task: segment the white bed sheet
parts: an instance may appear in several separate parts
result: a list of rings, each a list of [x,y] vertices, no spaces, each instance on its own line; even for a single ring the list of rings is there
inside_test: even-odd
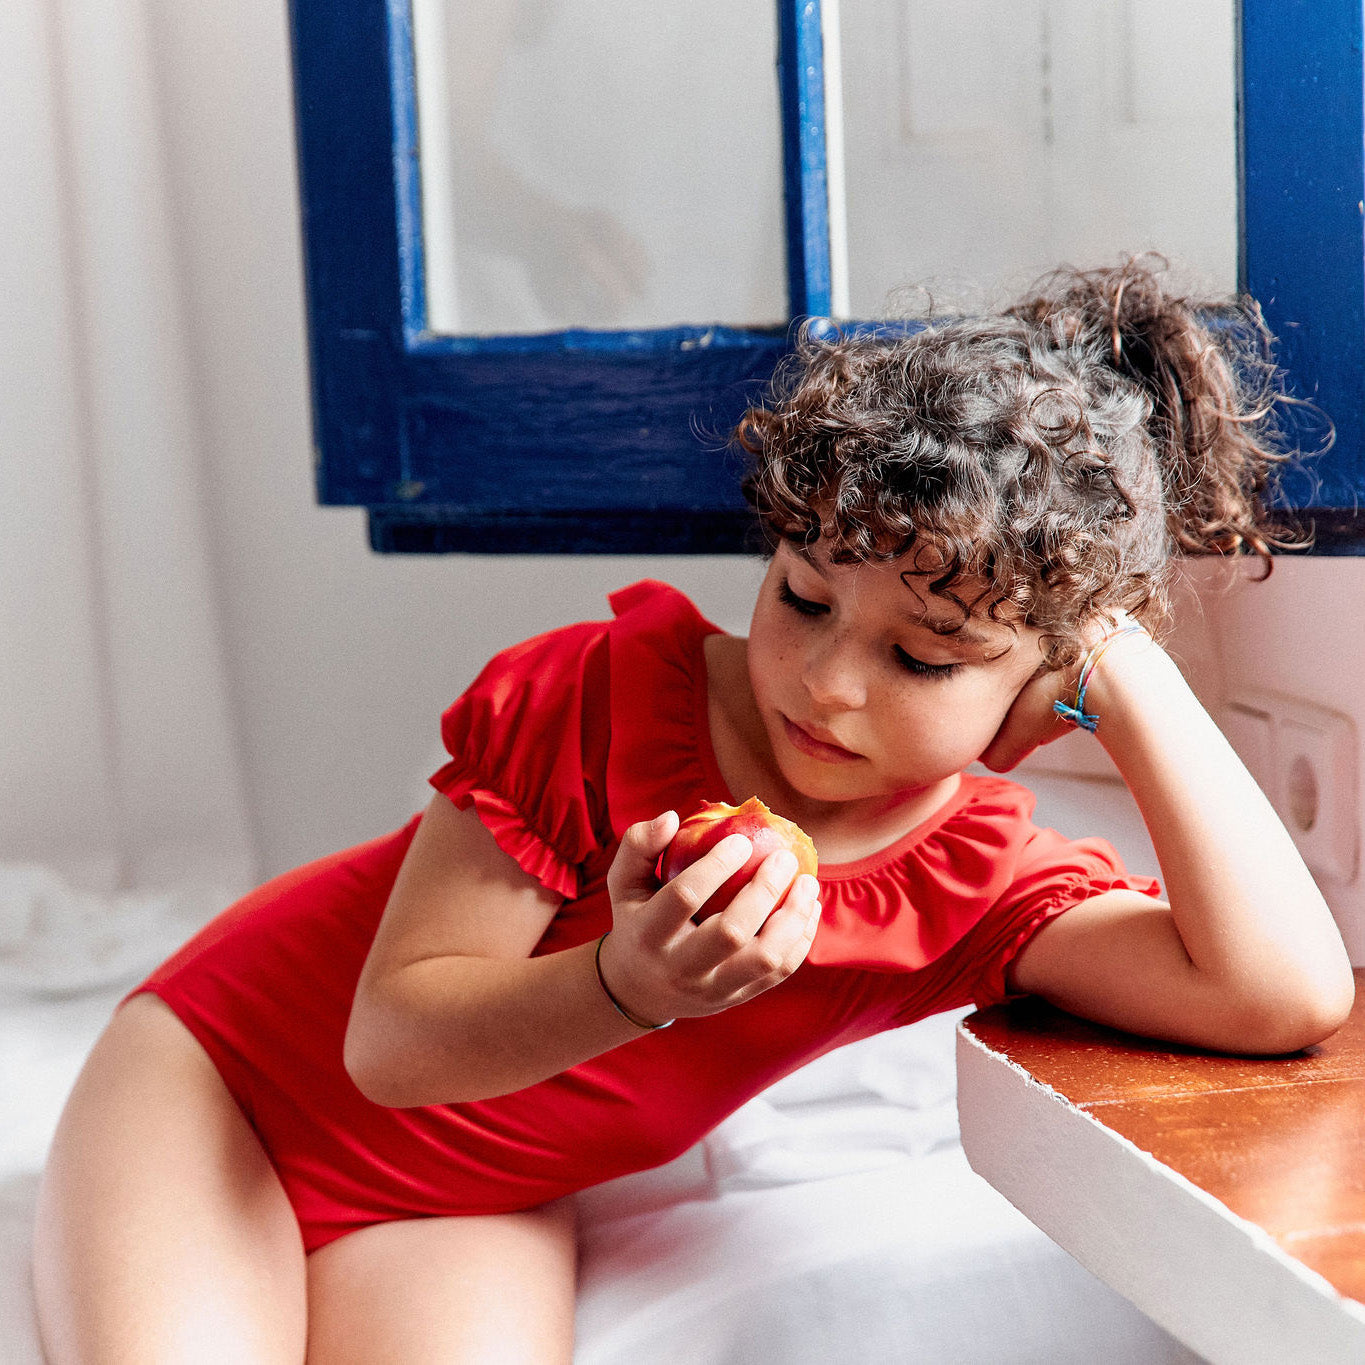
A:
[[[689,1201],[639,1214],[587,1219],[579,1305],[580,1365],[827,1365],[831,1362],[896,1362],[911,1365],[1151,1365],[1198,1360],[1059,1249],[970,1170],[960,1147],[954,1143],[923,1157],[908,1157],[869,1171]]]
[[[952,1365],[1158,1365],[1199,1360],[1078,1265],[969,1169],[957,1138],[954,1016],[942,1016],[847,1047],[790,1076],[740,1110],[675,1162],[583,1192],[577,1365],[837,1365],[841,1362]],[[82,980],[105,983],[68,998],[0,994],[0,1360],[5,1365],[40,1363],[29,1275],[33,1210],[39,1173],[62,1105],[90,1048],[125,987],[106,983],[118,953],[91,951],[81,931],[69,960],[53,950],[57,900],[52,892],[45,915],[28,912],[5,933],[16,978],[59,986]],[[1126,792],[1106,784],[1038,776],[1039,820],[1072,835],[1095,831],[1111,838],[1135,871],[1155,871],[1155,858]],[[149,921],[148,967],[165,948],[161,914]],[[137,944],[113,944],[135,962]]]
[[[582,1365],[823,1365],[845,1361],[985,1365],[1151,1365],[1198,1360],[1083,1269],[969,1170],[957,1140],[951,1046],[954,1018],[946,1016],[833,1053],[747,1105],[675,1162],[582,1193],[583,1248],[576,1361]],[[65,1096],[120,993],[106,990],[77,998],[0,1003],[0,1297],[0,1356],[7,1365],[40,1365],[29,1274],[33,1208],[40,1168]]]

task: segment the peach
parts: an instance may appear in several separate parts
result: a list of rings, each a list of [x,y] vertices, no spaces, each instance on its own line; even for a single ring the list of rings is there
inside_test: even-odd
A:
[[[730,834],[743,834],[751,840],[754,848],[745,865],[722,884],[692,918],[698,922],[724,909],[750,879],[767,856],[781,847],[787,847],[797,858],[797,871],[792,878],[803,873],[818,874],[817,850],[808,835],[795,823],[773,813],[755,796],[737,807],[723,802],[705,802],[683,820],[677,833],[663,854],[660,874],[663,881],[670,880]]]

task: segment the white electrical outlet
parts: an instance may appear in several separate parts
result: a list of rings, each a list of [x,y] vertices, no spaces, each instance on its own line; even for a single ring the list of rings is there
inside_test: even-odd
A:
[[[1221,728],[1284,822],[1308,867],[1318,874],[1347,884],[1356,878],[1359,858],[1359,818],[1356,732],[1350,717],[1299,698],[1277,693],[1245,691],[1233,694],[1219,716]]]

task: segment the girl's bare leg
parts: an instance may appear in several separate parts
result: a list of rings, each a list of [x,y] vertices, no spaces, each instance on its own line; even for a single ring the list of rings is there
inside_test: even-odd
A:
[[[34,1277],[43,1347],[52,1365],[80,1362],[193,1365],[362,1361],[419,1365],[424,1361],[549,1365],[572,1360],[577,1245],[571,1200],[507,1215],[405,1220],[366,1228],[330,1243],[305,1260],[296,1219],[266,1155],[209,1058],[172,1012],[152,995],[139,995],[120,1008],[95,1046],[67,1102],[43,1178],[35,1234]]]
[[[325,1245],[308,1258],[309,1365],[451,1365],[568,1365],[572,1358],[576,1275],[576,1241],[572,1201],[564,1200],[537,1209],[511,1214],[405,1220],[370,1226]]]
[[[122,1005],[96,1044],[67,1102],[42,1182],[35,1235],[34,1279],[43,1346],[52,1365],[80,1362],[178,1363],[301,1362],[305,1356],[307,1296],[305,1259],[297,1222],[268,1158],[207,1054],[163,1002],[144,993]]]

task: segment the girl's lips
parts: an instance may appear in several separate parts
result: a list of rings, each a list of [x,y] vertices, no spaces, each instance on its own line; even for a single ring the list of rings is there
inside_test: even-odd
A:
[[[833,763],[845,763],[859,760],[861,756],[842,747],[818,739],[797,725],[784,715],[782,715],[785,732],[788,740],[794,748],[814,758]]]

